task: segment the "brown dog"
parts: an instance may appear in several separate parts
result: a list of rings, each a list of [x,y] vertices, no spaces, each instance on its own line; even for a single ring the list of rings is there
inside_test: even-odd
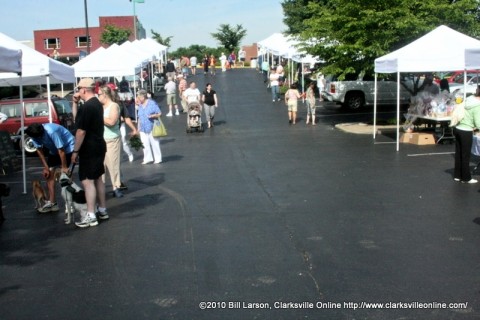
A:
[[[32,183],[32,192],[35,203],[35,209],[40,209],[44,205],[47,200],[47,197],[44,189],[41,184],[42,183],[38,180],[33,180]]]

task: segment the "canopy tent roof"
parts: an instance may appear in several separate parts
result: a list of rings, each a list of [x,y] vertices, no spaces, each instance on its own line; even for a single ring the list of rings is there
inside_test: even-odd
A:
[[[276,55],[281,56],[285,58],[291,59],[296,62],[303,63],[316,63],[322,61],[317,57],[313,57],[313,56],[302,51],[297,48],[298,41],[290,37],[285,36],[280,33],[275,33],[263,40],[258,42],[257,45],[262,52],[268,51]]]
[[[114,44],[108,48],[97,53],[98,50],[73,65],[76,77],[100,77],[119,76],[132,75],[139,71],[142,65],[145,61],[144,58],[138,56],[133,52]]]
[[[91,54],[80,61],[73,65],[76,77],[102,77],[113,76],[115,77],[132,75],[139,72],[140,68],[148,62],[159,58],[162,60],[163,56],[166,52],[168,47],[162,45],[151,39],[143,39],[141,40],[136,40],[132,42],[128,41],[119,46],[115,44],[111,45],[108,49],[98,49]]]
[[[293,40],[291,40],[280,33],[275,33],[267,38],[258,42],[257,46],[262,49],[267,50],[271,52],[276,55],[281,55],[288,54],[292,50],[291,48],[293,44]]]
[[[22,56],[22,51],[19,49],[13,49],[2,45],[0,47],[0,72],[11,72],[20,73],[22,70],[21,66]]]
[[[450,71],[470,69],[480,69],[480,41],[443,25],[438,27],[422,37],[403,47],[379,58],[375,59],[375,72],[380,73],[411,72],[442,71]]]
[[[139,47],[143,50],[147,51],[149,53],[150,57],[154,57],[155,59],[159,59],[163,61],[164,54],[165,55],[166,55],[168,47],[161,44],[154,40],[150,38],[144,38],[146,39],[136,40],[132,42],[135,46]]]
[[[22,50],[22,67],[21,69],[22,77],[21,81],[23,85],[33,85],[45,83],[45,77],[49,75],[49,80],[51,84],[60,83],[75,83],[74,69],[70,66],[50,58],[25,45],[18,42],[2,33],[0,33],[0,43],[4,46],[13,49]],[[15,73],[2,73],[0,76],[0,86],[20,86],[20,76]]]

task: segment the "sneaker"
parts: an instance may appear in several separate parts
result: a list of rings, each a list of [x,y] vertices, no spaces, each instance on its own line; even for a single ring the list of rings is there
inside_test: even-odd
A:
[[[454,178],[454,181],[459,182],[461,180],[458,178]]]
[[[119,189],[115,189],[113,192],[115,197],[118,198],[122,198],[124,195]]]
[[[107,220],[109,219],[109,215],[108,215],[107,211],[102,212],[98,211],[97,210],[96,216],[97,214],[98,219],[103,220]]]
[[[275,100],[272,100],[272,102],[275,102]]]
[[[154,164],[158,164],[162,163],[162,161],[155,161]]]
[[[474,184],[478,182],[478,180],[471,178],[473,179],[471,179],[468,181],[462,181],[463,183]]]
[[[180,114],[178,110],[178,108],[175,113],[176,117],[177,116]]]
[[[129,154],[131,155],[128,155],[128,158],[129,162],[133,162],[134,158],[133,154]]]
[[[56,202],[52,203],[49,201],[47,201],[43,207],[39,209],[38,208],[38,212],[42,213],[53,212],[51,211],[55,212],[59,210],[58,206]]]
[[[128,188],[122,181],[120,187],[116,188],[119,190],[128,190]]]
[[[84,228],[93,226],[97,226],[98,224],[97,218],[96,218],[95,214],[89,213],[87,213],[81,220],[80,222],[75,222],[75,224],[77,227]]]
[[[173,116],[172,112],[168,112],[166,116],[168,117],[172,117]]]

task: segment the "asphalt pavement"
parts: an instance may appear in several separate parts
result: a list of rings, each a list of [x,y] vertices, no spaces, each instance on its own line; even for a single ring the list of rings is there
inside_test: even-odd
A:
[[[321,106],[317,111],[317,126],[305,125],[305,107],[300,105],[297,125],[289,125],[285,103],[273,102],[259,72],[243,68],[205,77],[202,73],[187,80],[196,80],[201,90],[210,81],[218,94],[220,103],[215,118],[215,127],[202,133],[186,134],[186,114],[163,119],[170,135],[161,141],[163,164],[142,165],[141,151],[136,153],[134,162],[122,161],[123,179],[128,187],[123,198],[106,198],[110,219],[86,230],[63,224],[63,212],[52,214],[36,214],[30,190],[30,180],[40,177],[41,169],[35,157],[27,159],[28,194],[22,194],[21,173],[0,177],[0,182],[10,183],[12,196],[4,198],[4,212],[7,219],[0,227],[0,319],[240,319],[414,319],[480,319],[480,226],[476,222],[480,200],[479,186],[453,182],[453,144],[421,146],[402,144],[396,153],[393,137],[349,134],[334,128],[336,123],[372,120],[371,110],[352,114]],[[160,95],[162,111],[167,110]]]

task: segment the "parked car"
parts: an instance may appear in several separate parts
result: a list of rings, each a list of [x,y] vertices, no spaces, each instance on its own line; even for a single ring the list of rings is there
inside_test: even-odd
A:
[[[455,83],[459,83],[463,84],[464,82],[464,71],[453,71],[455,72],[450,72],[446,73],[443,77],[443,79],[448,79],[446,80],[450,83],[449,84]],[[480,70],[467,70],[467,81],[472,77],[477,75],[480,74]],[[436,78],[435,81],[438,85],[439,84],[441,80],[440,78]]]
[[[470,74],[467,74],[467,82],[465,86],[463,83],[463,72],[462,74],[462,82],[449,83],[450,92],[454,95],[456,96],[458,95],[463,96],[464,88],[467,96],[475,94],[477,86],[480,85],[480,75],[474,74],[475,75]]]
[[[19,98],[11,99],[8,98],[0,100],[0,112],[6,115],[7,119],[0,124],[0,131],[7,131],[11,134],[12,140],[19,149],[21,145],[21,114],[24,113],[24,126],[25,128],[34,123],[49,123],[48,103],[47,98],[32,98],[24,99],[24,108],[22,109]],[[53,96],[49,104],[53,123],[60,124],[73,132],[74,127],[73,116],[70,102],[65,99]],[[25,148],[27,152],[35,152],[33,145],[28,137],[25,137]]]
[[[374,100],[375,88],[373,79],[361,76],[347,78],[347,80],[338,81],[333,76],[326,76],[327,85],[325,89],[322,93],[323,98],[329,101],[339,103],[346,109],[353,110],[358,110],[367,105],[374,105]],[[396,79],[383,78],[377,81],[377,105],[395,105],[397,101],[397,83]],[[401,105],[410,103],[411,94],[401,84],[400,89],[400,101]],[[411,86],[413,82],[409,81],[407,85]],[[401,81],[405,84],[407,81]]]

